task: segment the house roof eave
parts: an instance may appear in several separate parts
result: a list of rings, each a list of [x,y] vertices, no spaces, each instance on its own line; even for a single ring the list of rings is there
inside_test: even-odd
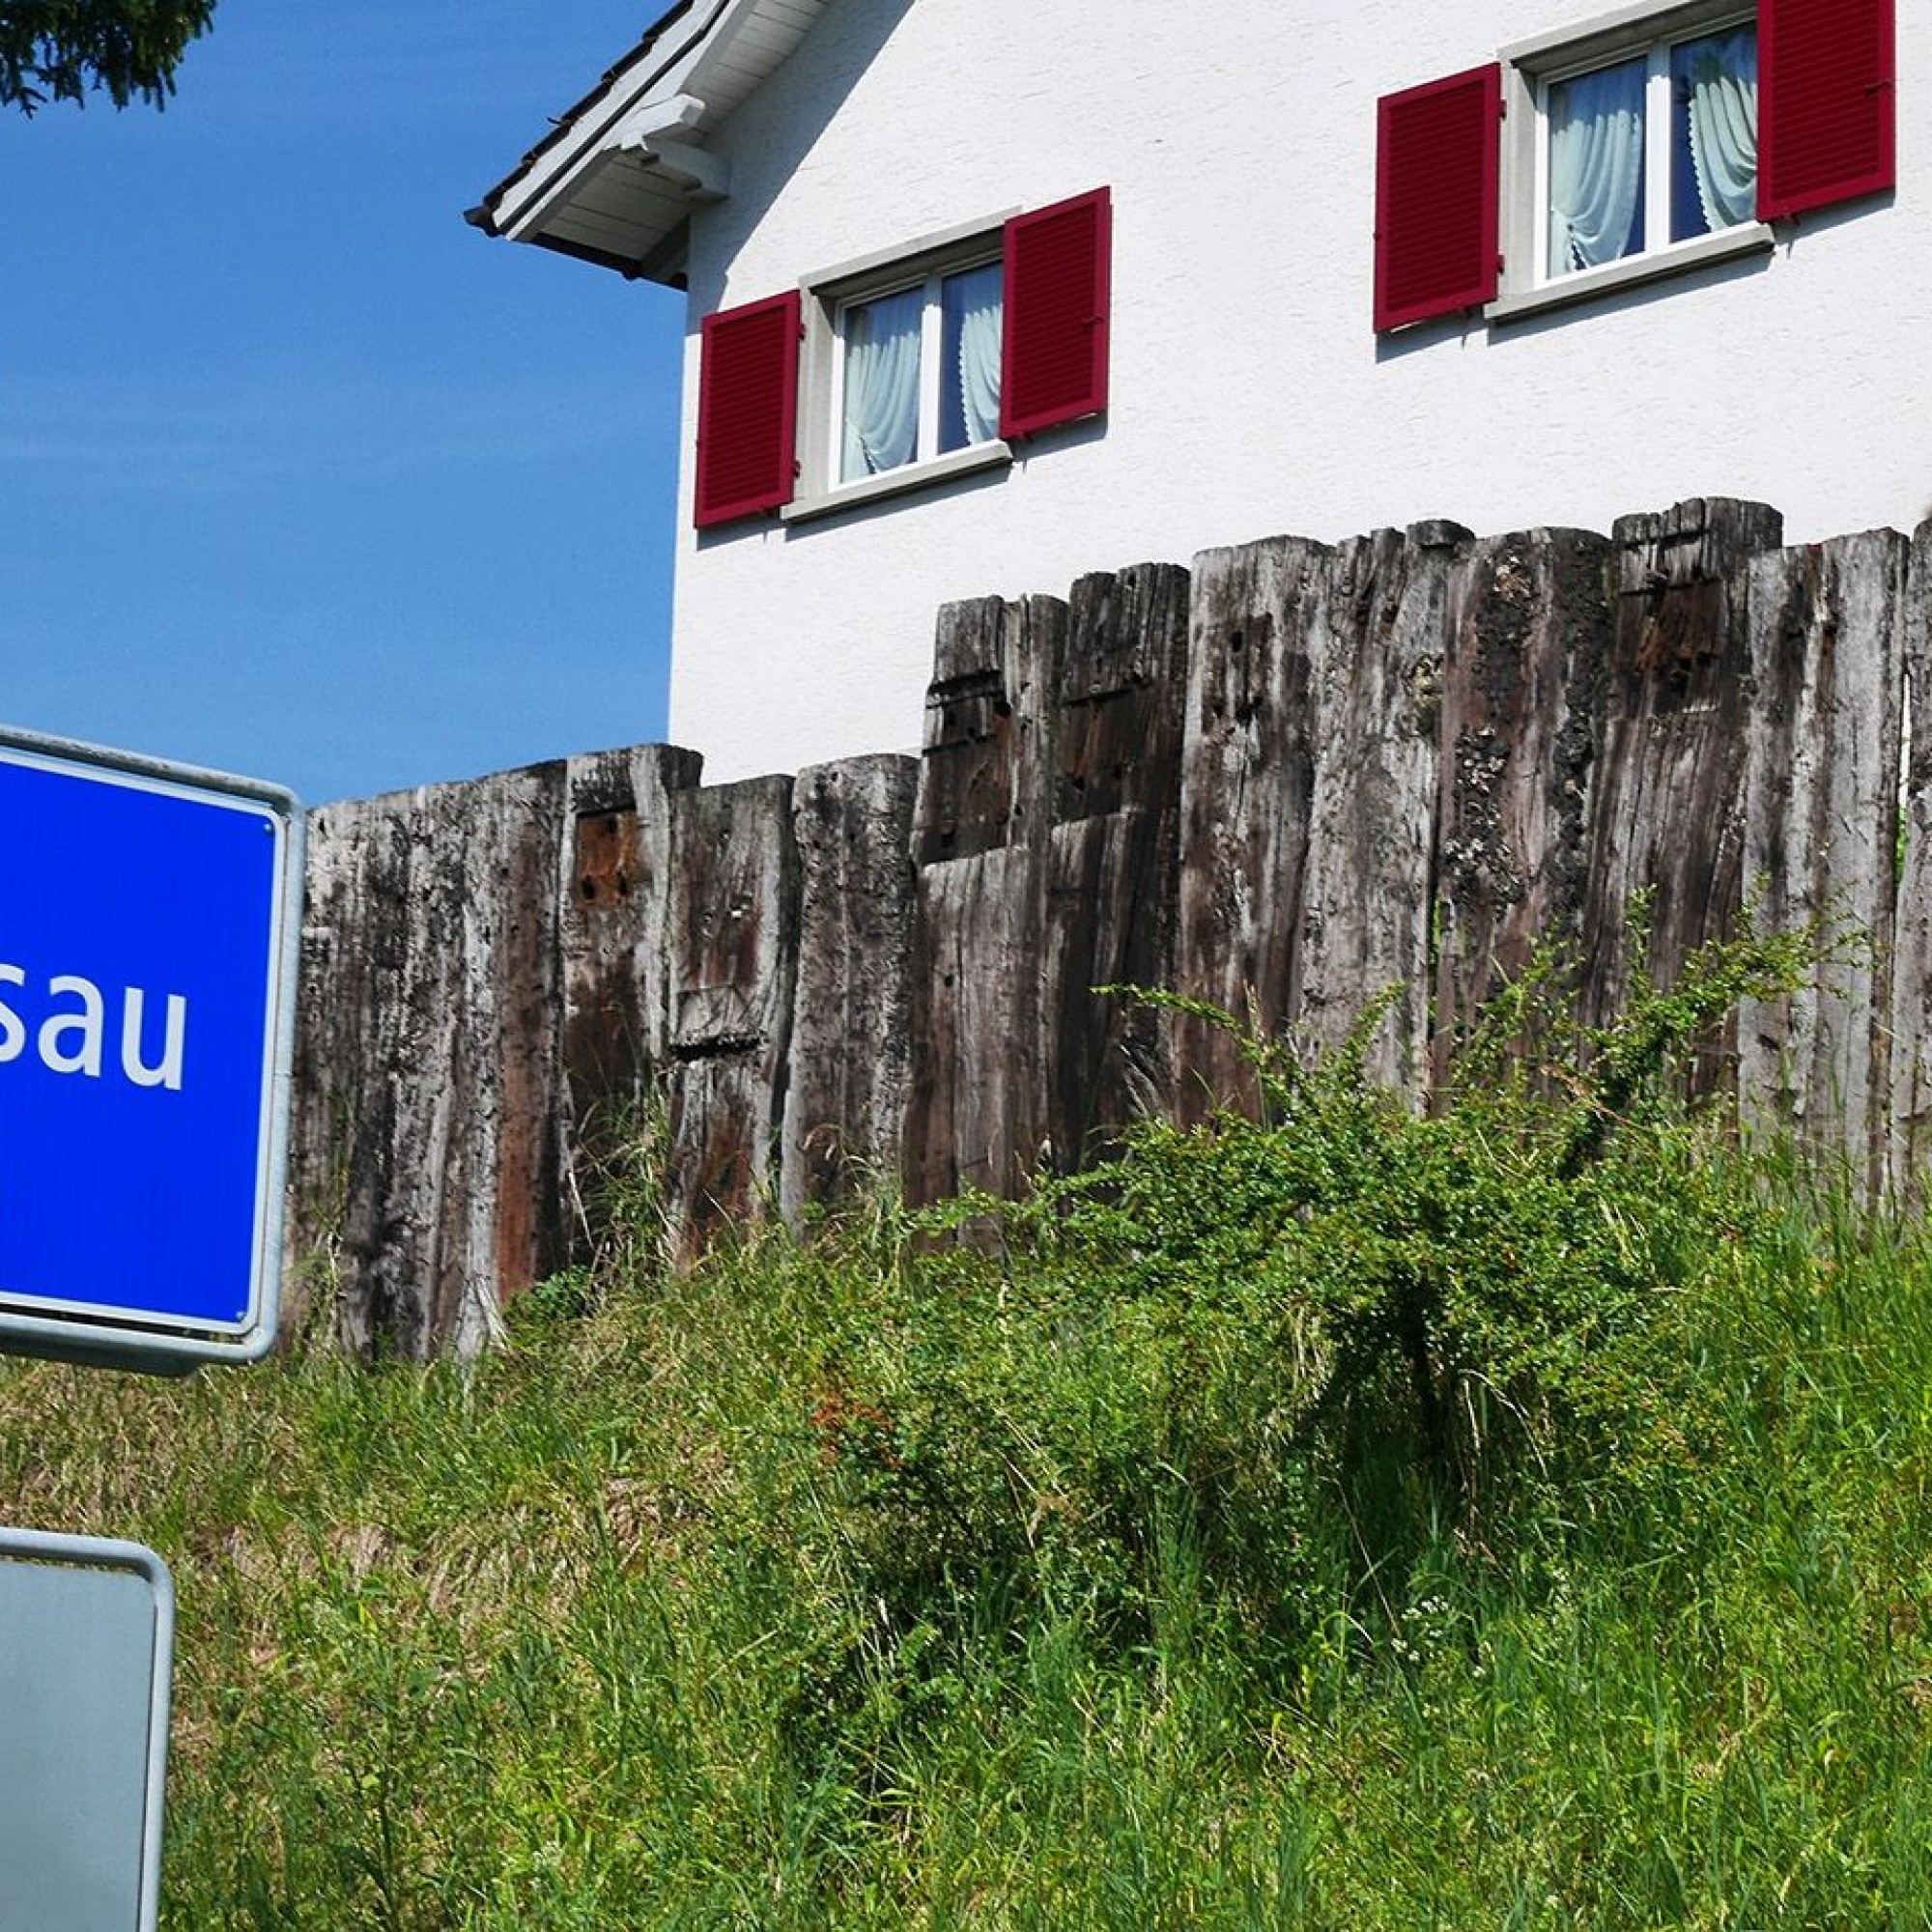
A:
[[[488,235],[549,246],[635,276],[669,280],[662,266],[678,252],[666,247],[688,216],[690,204],[728,192],[728,170],[721,158],[702,152],[706,135],[789,56],[827,0],[678,0],[579,102],[557,118],[554,127],[465,218]]]

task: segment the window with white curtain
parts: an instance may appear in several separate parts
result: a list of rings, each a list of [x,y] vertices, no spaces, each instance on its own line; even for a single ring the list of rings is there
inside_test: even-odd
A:
[[[999,438],[1003,265],[996,259],[930,272],[908,285],[845,300],[836,308],[835,480],[844,485],[994,441]]]
[[[1495,60],[1387,92],[1378,99],[1374,319],[1378,334],[1476,311],[1498,326],[1624,295],[1669,278],[1731,282],[1768,266],[1784,219],[1892,191],[1896,185],[1893,0],[1623,0],[1606,12],[1500,46]]]
[[[1575,71],[1548,71],[1540,79],[1538,279],[1551,282],[1625,261],[1658,255],[1753,221],[1757,161],[1757,69],[1755,17],[1746,14],[1679,38],[1662,39]]]
[[[795,490],[780,515],[787,522],[838,515],[888,497],[926,490],[1010,466],[1013,452],[1002,434],[1002,376],[1007,324],[1007,230],[1022,210],[1007,209],[801,276]]]

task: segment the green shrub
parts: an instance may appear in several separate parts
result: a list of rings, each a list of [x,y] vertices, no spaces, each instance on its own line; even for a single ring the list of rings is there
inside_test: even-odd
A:
[[[976,1195],[903,1222],[876,1301],[817,1362],[805,1439],[815,1461],[814,1520],[837,1523],[842,1556],[898,1632],[983,1620],[988,1604],[1084,1612],[1120,1646],[1153,1642],[1177,1550],[1191,1551],[1214,1606],[1296,1666],[1341,1578],[1373,1577],[1395,1597],[1416,1553],[1447,1531],[1495,1561],[1522,1556],[1523,1532],[1639,1501],[1667,1522],[1687,1469],[1713,1453],[1719,1420],[1699,1395],[1676,1307],[1686,1289],[1745,1238],[1759,1209],[1736,1164],[1722,1157],[1725,1120],[1683,1103],[1681,1065],[1738,998],[1788,989],[1814,966],[1814,936],[1746,939],[1706,949],[1668,990],[1643,989],[1615,1022],[1566,1044],[1551,1024],[1559,980],[1547,961],[1497,1003],[1461,1052],[1455,1080],[1427,1112],[1373,1083],[1361,1065],[1375,1011],[1339,1051],[1311,1059],[1194,1003],[1147,996],[1234,1030],[1263,1100],[1257,1117],[1222,1110],[1198,1126],[1142,1121],[1111,1160],[1072,1178],[1042,1178],[1018,1204]]]

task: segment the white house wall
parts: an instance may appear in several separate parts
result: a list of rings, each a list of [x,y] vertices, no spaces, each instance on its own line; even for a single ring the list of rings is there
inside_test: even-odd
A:
[[[1488,532],[1537,524],[1606,528],[1616,514],[1713,493],[1757,497],[1782,508],[1792,541],[1918,519],[1932,497],[1932,414],[1925,406],[1932,231],[1932,15],[1899,6],[1898,192],[1801,219],[1775,251],[1507,326],[1468,318],[1380,340],[1371,330],[1376,102],[1382,94],[1477,65],[1510,43],[1588,18],[1590,0],[1377,0],[1195,5],[1177,0],[837,0],[784,69],[708,142],[731,163],[732,195],[694,217],[685,421],[695,420],[697,319],[708,310],[774,294],[837,264],[983,217],[1111,185],[1114,211],[1111,406],[1104,420],[1046,434],[1006,469],[816,522],[758,521],[695,536],[686,451],[670,727],[719,780],[919,742],[935,608],[949,598],[1064,590],[1077,574],[1285,531],[1328,538],[1440,515]]]

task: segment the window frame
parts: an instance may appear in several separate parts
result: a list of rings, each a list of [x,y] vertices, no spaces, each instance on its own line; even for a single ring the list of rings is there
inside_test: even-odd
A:
[[[1631,4],[1574,26],[1513,43],[1500,50],[1504,105],[1501,203],[1502,273],[1497,296],[1484,309],[1487,320],[1501,322],[1590,299],[1620,289],[1647,284],[1716,263],[1770,252],[1776,240],[1772,225],[1757,217],[1680,242],[1665,241],[1616,261],[1552,277],[1548,273],[1548,89],[1552,82],[1637,57],[1649,57],[1678,42],[1748,22],[1763,32],[1755,0],[1677,0],[1677,5]],[[1647,152],[1669,139],[1669,128],[1652,133],[1647,117]]]
[[[837,446],[830,454],[832,470],[842,471],[844,466],[843,428],[851,360],[849,319],[853,311],[897,295],[919,294],[920,366],[914,455],[904,463],[861,476],[836,475],[832,487],[837,488],[933,463],[939,458],[998,440],[998,433],[948,451],[938,447],[945,434],[944,385],[948,372],[945,355],[945,287],[954,277],[1003,264],[999,255],[931,268],[887,289],[843,296],[831,305],[832,325],[838,346],[832,358],[833,388],[828,428]]]
[[[840,481],[844,344],[842,315],[850,306],[924,283],[934,288],[943,275],[1003,260],[1006,225],[1021,209],[1009,208],[921,238],[908,244],[852,259],[800,278],[804,329],[800,365],[799,472],[795,497],[778,512],[786,523],[824,516],[957,477],[1012,464],[1012,445],[1001,436],[850,481]]]

